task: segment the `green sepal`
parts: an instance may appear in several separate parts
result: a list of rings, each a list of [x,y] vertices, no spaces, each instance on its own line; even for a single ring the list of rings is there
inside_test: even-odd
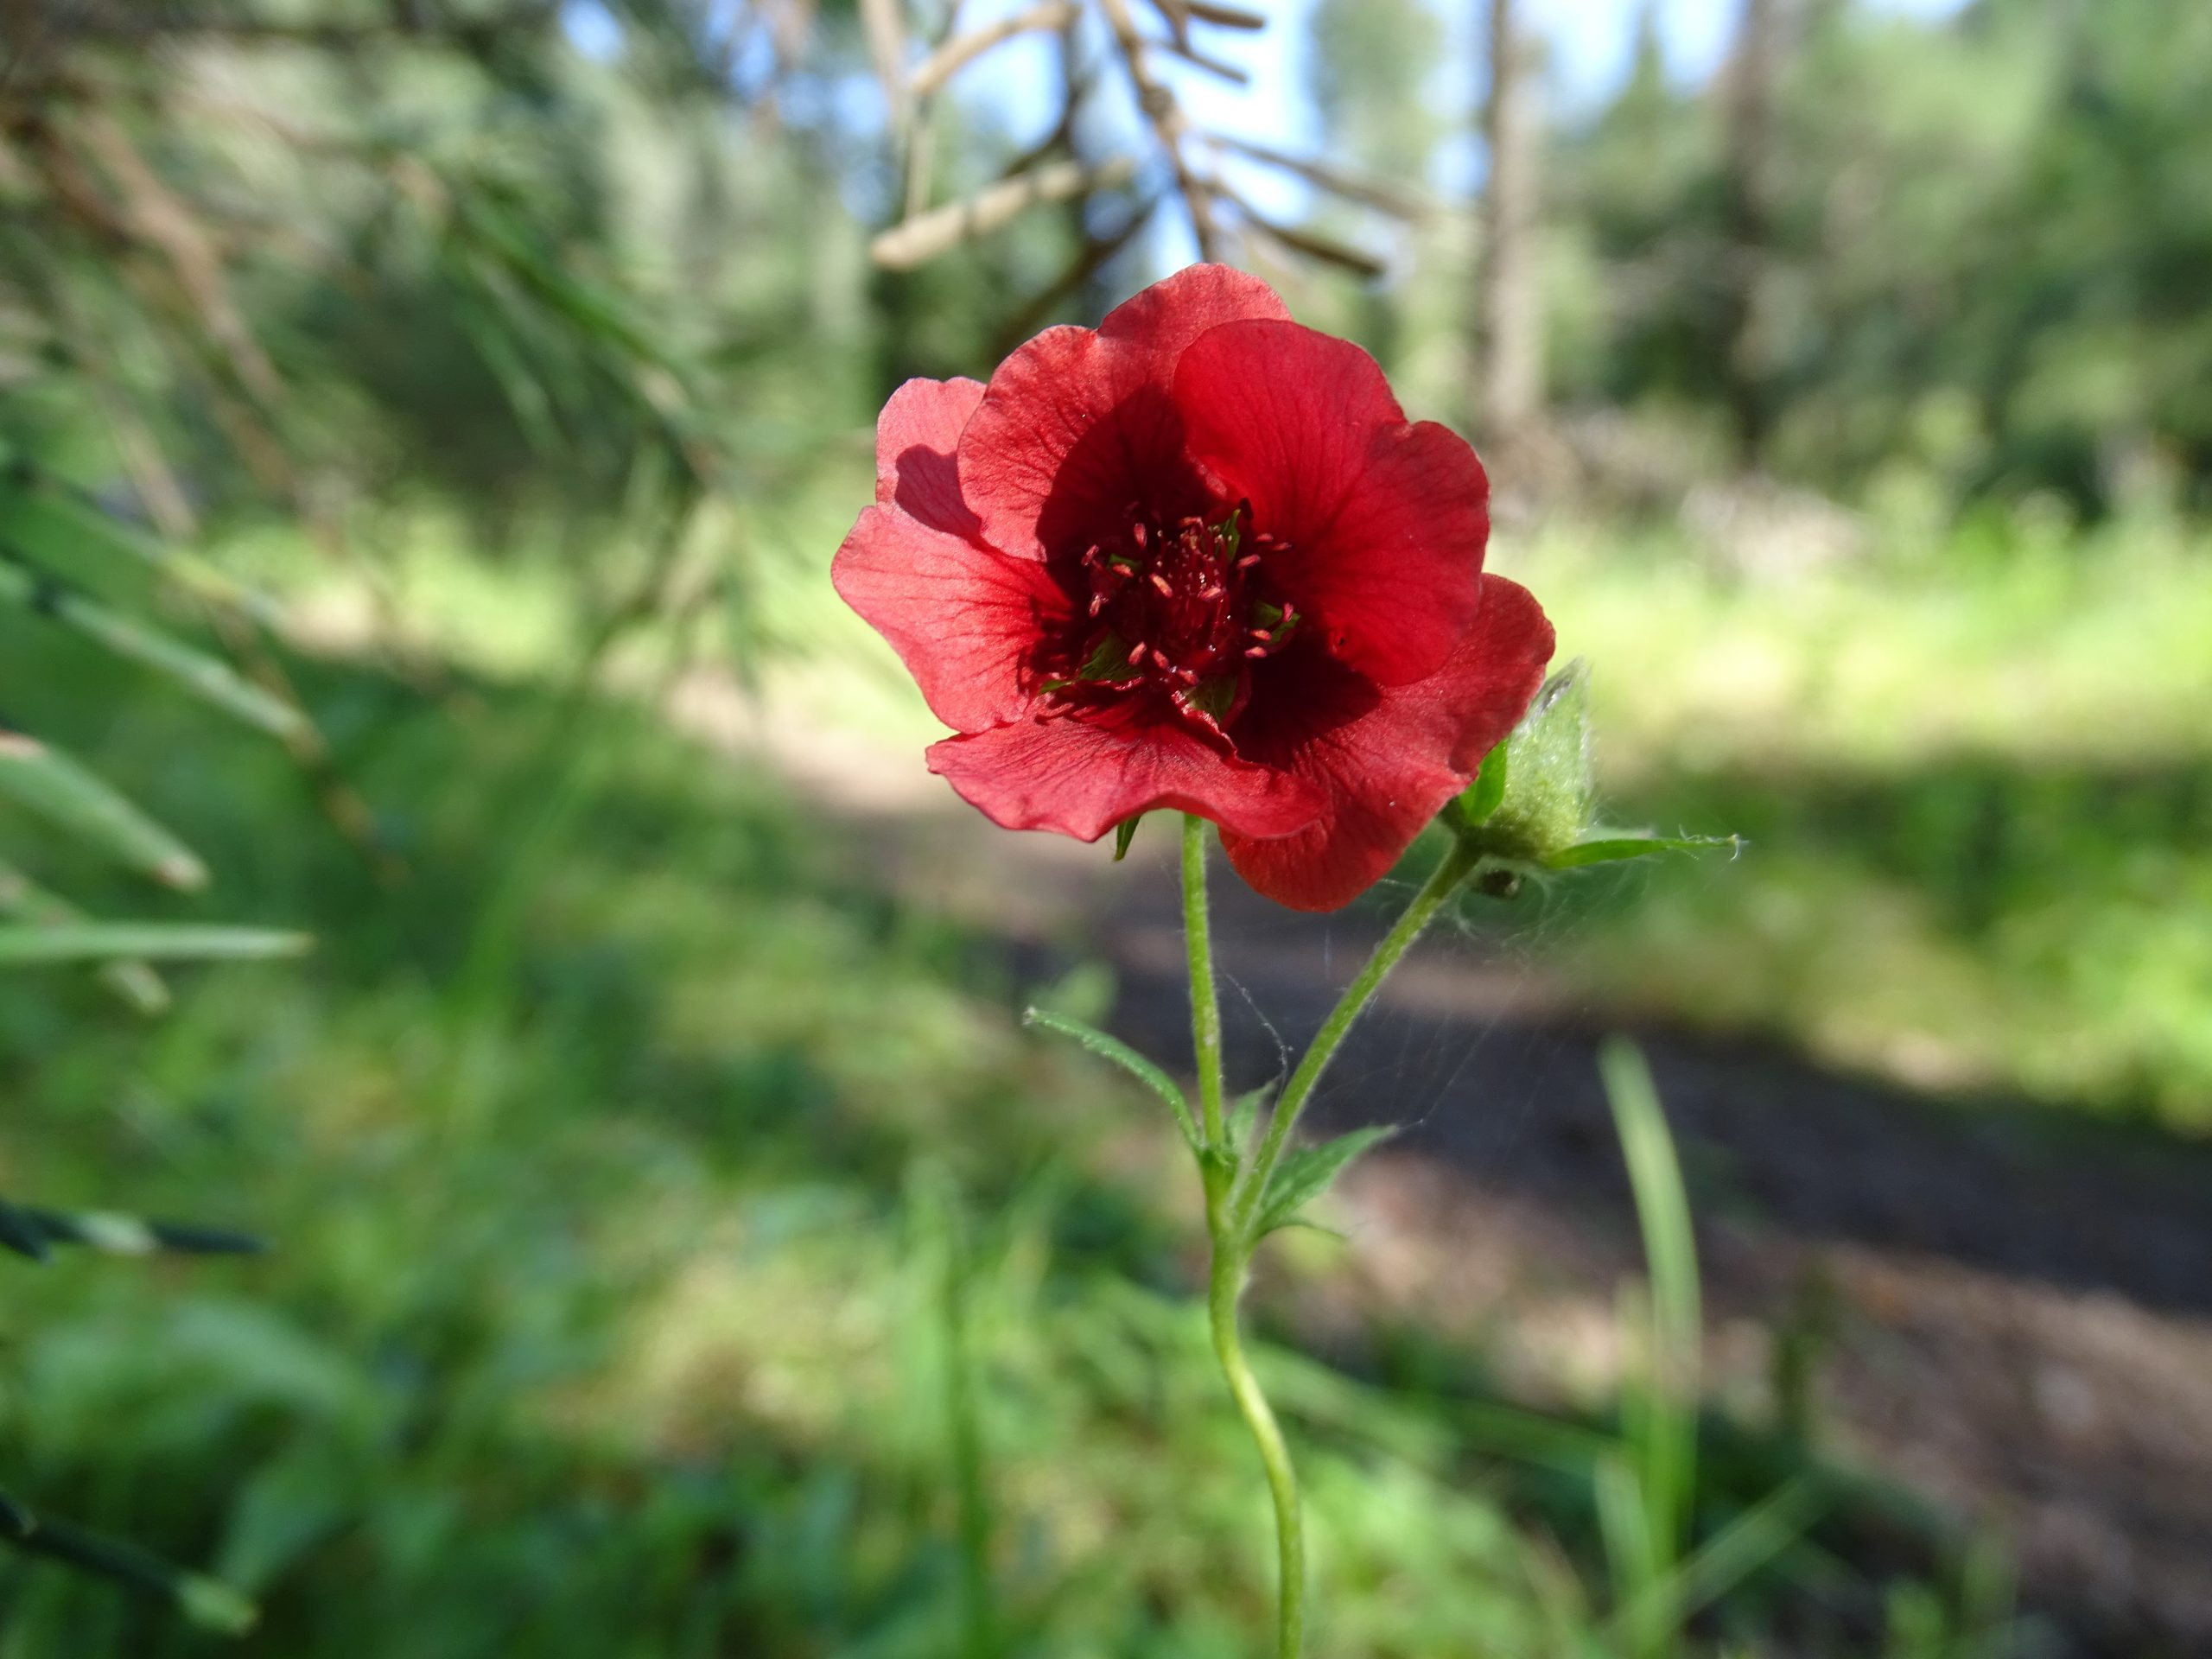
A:
[[[1545,682],[1520,723],[1484,761],[1482,772],[1459,802],[1461,837],[1486,856],[1541,865],[1548,855],[1585,838],[1592,822],[1594,780],[1589,747],[1586,672],[1579,658]],[[1494,757],[1497,776],[1490,778]]]
[[[1557,870],[1631,860],[1665,852],[1680,851],[1695,852],[1717,848],[1727,848],[1732,855],[1741,850],[1742,840],[1738,836],[1664,836],[1611,832],[1591,836],[1546,855],[1541,861],[1546,868]]]
[[[1225,718],[1236,703],[1239,688],[1237,677],[1232,674],[1217,677],[1200,683],[1182,694],[1181,701],[1185,706],[1205,715],[1217,723]]]
[[[1484,758],[1473,783],[1455,800],[1451,810],[1460,829],[1474,830],[1491,819],[1504,798],[1510,766],[1509,743],[1502,741]]]
[[[1116,827],[1113,861],[1118,862],[1123,861],[1126,857],[1143,815],[1140,813],[1122,821]]]
[[[1446,809],[1442,819],[1463,846],[1489,866],[1478,887],[1490,896],[1510,899],[1518,888],[1517,872],[1533,869],[1558,871],[1665,853],[1741,846],[1736,836],[1651,836],[1595,823],[1595,779],[1591,756],[1586,670],[1578,658],[1547,681],[1515,729],[1484,759],[1474,780]]]
[[[1258,1214],[1253,1236],[1255,1240],[1298,1221],[1301,1210],[1327,1190],[1350,1163],[1374,1146],[1397,1132],[1393,1126],[1370,1126],[1299,1150],[1282,1160],[1270,1179]]]
[[[1041,1027],[1073,1039],[1085,1049],[1118,1065],[1160,1096],[1168,1103],[1185,1141],[1194,1153],[1203,1153],[1203,1144],[1187,1100],[1166,1072],[1123,1042],[1082,1021],[1033,1006],[1023,1016],[1025,1025]]]
[[[1110,627],[1102,637],[1087,658],[1066,678],[1046,681],[1043,690],[1058,690],[1078,683],[1116,682],[1131,677],[1128,662],[1129,644]]]

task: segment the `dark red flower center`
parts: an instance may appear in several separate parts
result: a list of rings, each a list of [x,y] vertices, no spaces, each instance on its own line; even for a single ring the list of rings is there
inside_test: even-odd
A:
[[[1284,550],[1281,543],[1252,527],[1249,504],[1216,524],[1192,515],[1167,528],[1137,506],[1129,507],[1127,532],[1090,545],[1082,556],[1071,584],[1084,604],[1076,628],[1063,643],[1042,689],[1070,700],[1095,699],[1098,693],[1153,690],[1167,694],[1179,711],[1200,724],[1218,731],[1236,717],[1249,697],[1250,664],[1283,647],[1300,619],[1293,606],[1270,597],[1266,574],[1268,556]]]

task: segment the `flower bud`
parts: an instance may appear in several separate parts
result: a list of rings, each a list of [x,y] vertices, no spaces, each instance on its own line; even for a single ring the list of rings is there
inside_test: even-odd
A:
[[[1586,668],[1579,658],[1546,681],[1519,724],[1485,759],[1475,782],[1447,810],[1446,818],[1463,840],[1491,857],[1514,862],[1541,864],[1582,840],[1592,826],[1594,785],[1590,753]]]
[[[1640,857],[1660,852],[1740,845],[1733,836],[1658,836],[1604,827],[1596,823],[1594,774],[1591,757],[1586,664],[1579,658],[1547,680],[1515,730],[1485,758],[1473,784],[1446,808],[1441,817],[1465,847],[1494,866],[1478,889],[1495,897],[1510,898],[1519,885],[1510,867],[1521,866],[1557,870]]]

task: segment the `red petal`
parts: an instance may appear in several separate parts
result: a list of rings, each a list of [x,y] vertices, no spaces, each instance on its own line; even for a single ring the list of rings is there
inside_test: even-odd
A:
[[[1097,331],[1068,326],[1046,330],[1012,353],[996,371],[958,446],[960,493],[980,518],[982,538],[1007,552],[1032,558],[1074,550],[1122,526],[1128,504],[1138,501],[1171,518],[1214,505],[1185,456],[1180,420],[1170,395],[1177,359],[1191,342],[1220,324],[1243,319],[1288,317],[1281,300],[1261,280],[1220,265],[1195,265],[1147,289],[1110,313]]]
[[[1330,804],[1316,823],[1287,838],[1256,839],[1223,830],[1224,845],[1238,873],[1260,893],[1295,910],[1329,911],[1347,904],[1386,874],[1424,826],[1468,783],[1483,758],[1516,723],[1540,686],[1554,647],[1554,630],[1528,591],[1503,578],[1485,576],[1475,624],[1437,674],[1411,684],[1377,690],[1313,652],[1302,662],[1289,652],[1261,667],[1278,682],[1271,685],[1256,674],[1252,704],[1235,731],[1240,753],[1262,765],[1294,771],[1326,792]],[[1296,685],[1279,677],[1297,673]]]
[[[982,384],[965,378],[940,381],[914,378],[900,386],[886,404],[877,423],[877,502],[895,505],[931,528],[975,539],[978,521],[961,500],[955,455],[960,435],[984,394]]]
[[[833,561],[832,582],[841,598],[887,639],[912,672],[933,714],[955,730],[976,731],[1027,714],[1030,706],[1028,657],[1046,632],[1065,627],[1071,612],[1066,595],[1037,562],[1007,557],[954,534],[931,528],[895,505],[866,508]]]
[[[1332,652],[1379,684],[1406,684],[1436,671],[1475,619],[1488,521],[1488,480],[1471,448],[1441,425],[1408,423],[1378,365],[1356,345],[1287,322],[1259,321],[1225,324],[1198,340],[1181,355],[1173,391],[1192,454],[1219,479],[1228,499],[1249,499],[1255,528],[1289,543],[1289,551],[1269,556],[1268,574],[1328,639]]]
[[[1090,842],[1136,813],[1160,809],[1195,812],[1251,838],[1287,835],[1312,823],[1325,798],[1310,782],[1224,754],[1210,746],[1179,719],[1123,707],[1084,714],[1020,721],[939,742],[928,751],[928,764],[971,804],[1006,829],[1051,830]]]

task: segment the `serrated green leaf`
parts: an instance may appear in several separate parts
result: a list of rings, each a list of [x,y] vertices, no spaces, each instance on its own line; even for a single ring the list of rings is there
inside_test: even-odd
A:
[[[1700,851],[1726,846],[1733,853],[1740,849],[1741,839],[1736,836],[1669,836],[1614,835],[1600,836],[1580,841],[1545,856],[1541,861],[1548,868],[1559,870],[1638,858],[1670,851]]]
[[[289,737],[307,724],[301,712],[247,681],[220,659],[175,639],[59,581],[10,548],[0,544],[0,602],[31,610],[99,644],[114,653],[170,678],[195,696],[272,735]]]
[[[1025,1025],[1039,1027],[1071,1039],[1089,1051],[1116,1065],[1150,1088],[1169,1104],[1185,1141],[1195,1153],[1203,1146],[1191,1108],[1180,1090],[1163,1070],[1122,1041],[1082,1021],[1033,1006],[1024,1015]]]
[[[1306,1205],[1322,1194],[1354,1159],[1396,1132],[1393,1126],[1370,1126],[1292,1153],[1279,1165],[1269,1181],[1254,1236],[1262,1237],[1294,1222]]]
[[[79,925],[89,919],[81,910],[66,899],[46,890],[15,868],[0,861],[0,918],[11,918],[36,927]],[[104,963],[98,970],[99,979],[142,1014],[155,1014],[166,1011],[171,1001],[167,985],[149,964],[125,959]]]
[[[106,783],[62,753],[24,734],[0,728],[0,795],[86,838],[114,859],[172,887],[190,890],[205,885],[208,875],[204,863],[173,834]]]
[[[309,935],[283,931],[191,924],[89,922],[63,927],[0,927],[0,967],[105,961],[118,958],[152,960],[253,960],[300,956],[313,947]]]

